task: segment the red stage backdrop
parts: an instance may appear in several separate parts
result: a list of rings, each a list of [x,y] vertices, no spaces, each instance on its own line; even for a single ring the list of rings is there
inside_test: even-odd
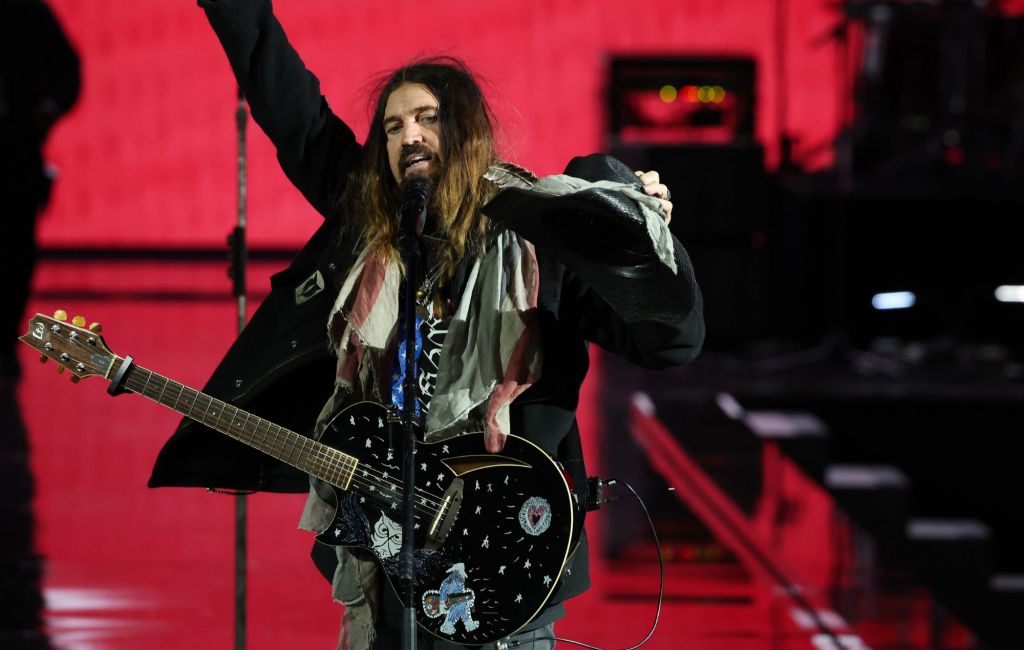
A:
[[[827,163],[828,147],[837,127],[836,46],[826,35],[841,18],[828,0],[654,0],[643,2],[604,0],[535,0],[505,3],[452,0],[428,5],[418,2],[359,3],[336,0],[277,0],[275,8],[292,41],[321,82],[333,109],[365,137],[369,78],[422,54],[453,54],[466,60],[484,79],[501,124],[505,156],[542,174],[559,172],[571,156],[604,148],[604,82],[608,57],[614,54],[725,54],[751,56],[758,62],[758,138],[767,146],[769,165],[777,159],[777,98],[782,90],[788,99],[787,131],[797,140],[797,151],[823,148],[817,164]],[[82,55],[84,83],[80,103],[50,138],[49,158],[61,171],[54,197],[39,234],[45,246],[221,246],[235,219],[234,81],[213,34],[193,0],[164,0],[126,5],[102,0],[52,0],[53,6]],[[316,226],[318,217],[280,173],[267,138],[253,126],[250,131],[249,217],[251,245],[298,246]],[[779,89],[775,65],[776,8],[784,1],[787,88]]]

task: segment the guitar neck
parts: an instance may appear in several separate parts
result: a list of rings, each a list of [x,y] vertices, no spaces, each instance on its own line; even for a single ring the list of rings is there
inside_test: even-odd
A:
[[[358,463],[356,458],[346,454],[217,399],[133,363],[127,372],[124,388],[161,404],[196,422],[200,423],[340,488],[346,489]],[[116,375],[125,359],[116,356],[107,377]]]

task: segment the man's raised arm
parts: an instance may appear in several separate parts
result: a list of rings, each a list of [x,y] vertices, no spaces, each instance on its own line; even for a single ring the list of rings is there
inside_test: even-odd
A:
[[[358,160],[360,149],[353,133],[331,110],[321,93],[318,79],[308,70],[290,43],[274,14],[270,0],[198,0],[199,6],[203,8],[224,49],[239,86],[250,106],[254,119],[275,145],[279,162],[290,180],[323,216],[331,211],[333,201],[342,188],[346,173]]]

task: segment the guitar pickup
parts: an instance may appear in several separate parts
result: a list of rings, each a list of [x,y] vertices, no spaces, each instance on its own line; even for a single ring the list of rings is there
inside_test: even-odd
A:
[[[446,539],[448,534],[453,526],[461,506],[464,482],[461,478],[454,478],[442,498],[442,502],[427,534],[425,549],[436,550],[440,549]]]

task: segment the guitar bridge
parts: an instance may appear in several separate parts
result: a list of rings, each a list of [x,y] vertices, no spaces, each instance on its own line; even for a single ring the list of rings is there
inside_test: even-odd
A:
[[[464,482],[461,478],[454,478],[443,496],[441,504],[428,532],[424,548],[431,550],[436,550],[440,549],[453,526],[461,506]]]

